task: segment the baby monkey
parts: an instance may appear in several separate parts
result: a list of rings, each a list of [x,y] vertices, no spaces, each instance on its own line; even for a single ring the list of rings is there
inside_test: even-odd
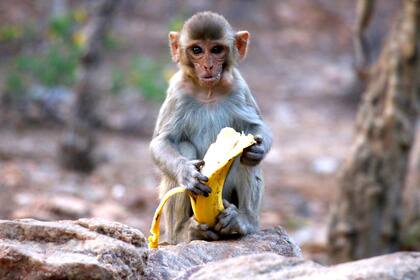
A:
[[[150,148],[153,159],[162,172],[162,179],[160,185],[160,197],[170,189],[179,186],[185,186],[192,194],[207,196],[212,191],[206,184],[208,178],[200,173],[200,168],[204,163],[201,159],[222,128],[231,127],[238,131],[255,135],[257,143],[246,149],[233,164],[224,185],[223,196],[225,210],[218,216],[216,225],[212,228],[205,224],[199,224],[194,218],[188,195],[180,193],[167,202],[164,212],[167,241],[172,244],[198,239],[203,240],[215,240],[248,234],[256,231],[259,225],[259,215],[264,186],[259,164],[270,149],[272,141],[271,132],[262,119],[260,111],[246,83],[237,69],[237,63],[246,56],[249,39],[249,32],[245,31],[234,32],[231,26],[223,16],[212,12],[202,12],[196,14],[185,22],[180,32],[169,32],[169,44],[172,57],[179,67],[179,71],[171,78],[166,98],[160,110]]]

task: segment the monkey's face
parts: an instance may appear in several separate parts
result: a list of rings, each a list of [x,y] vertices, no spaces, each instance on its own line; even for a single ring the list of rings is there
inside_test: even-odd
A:
[[[248,31],[241,31],[234,33],[230,25],[225,18],[217,14],[209,12],[205,12],[195,15],[186,21],[180,32],[171,31],[169,34],[169,44],[173,61],[179,64],[181,69],[187,77],[191,77],[194,83],[198,82],[203,87],[212,88],[219,84],[224,78],[224,71],[230,71],[235,64],[246,56],[249,37]]]
[[[197,78],[202,85],[211,88],[218,84],[222,77],[223,71],[224,66],[228,52],[228,47],[220,43],[213,41],[198,41],[189,45],[186,50],[189,59],[194,67],[195,73]]]

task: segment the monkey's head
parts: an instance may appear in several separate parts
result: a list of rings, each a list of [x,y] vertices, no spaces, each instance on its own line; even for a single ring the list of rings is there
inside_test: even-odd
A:
[[[246,56],[249,34],[247,31],[240,31],[235,33],[230,25],[224,17],[218,14],[211,12],[202,12],[196,14],[185,22],[180,32],[169,32],[169,43],[173,60],[178,63],[183,71],[195,81],[202,86],[210,88],[216,86],[223,77],[223,72],[228,70],[240,60]]]

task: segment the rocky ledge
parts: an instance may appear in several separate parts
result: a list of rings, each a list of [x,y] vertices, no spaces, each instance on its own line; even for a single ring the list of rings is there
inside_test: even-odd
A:
[[[271,253],[263,253],[237,257],[222,261],[213,262],[201,267],[195,267],[184,273],[176,279],[181,280],[207,280],[211,279],[252,280],[282,279],[301,280],[398,280],[415,280],[420,279],[420,253],[416,252],[400,252],[387,255],[326,267],[318,264],[312,261],[294,257],[290,258]]]
[[[195,241],[188,244],[183,243],[176,246],[162,246],[158,249],[148,249],[144,234],[138,230],[119,223],[93,219],[83,219],[72,221],[45,222],[29,219],[0,221],[0,279],[173,279],[192,267],[201,266],[207,263],[233,257],[258,253],[270,252],[289,257],[301,256],[300,250],[280,227],[261,231],[256,234],[247,236],[239,240],[213,242]]]
[[[235,240],[213,242],[195,241],[187,244],[183,243],[176,246],[162,246],[158,249],[148,249],[145,237],[141,231],[119,223],[93,219],[82,219],[74,221],[43,222],[30,219],[0,221],[0,279],[214,279],[420,279],[420,253],[398,253],[335,266],[327,267],[303,259],[300,249],[290,239],[285,231],[279,227],[259,231],[258,233]]]

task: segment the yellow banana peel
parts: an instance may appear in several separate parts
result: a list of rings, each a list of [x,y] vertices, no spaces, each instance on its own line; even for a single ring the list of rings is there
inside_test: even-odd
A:
[[[223,204],[222,193],[225,180],[232,164],[236,157],[240,155],[244,149],[255,143],[254,136],[250,134],[246,135],[242,133],[236,132],[233,128],[227,127],[221,130],[217,137],[216,142],[210,145],[203,159],[205,163],[201,170],[202,174],[208,177],[208,182],[206,183],[212,190],[208,197],[200,196],[189,194],[195,219],[200,223],[207,224],[212,227],[216,224],[216,219],[220,212],[224,210]],[[176,187],[167,192],[164,196],[155,212],[152,224],[150,231],[152,235],[148,237],[149,243],[149,248],[157,248],[160,234],[160,220],[163,207],[169,198],[174,195],[181,192],[187,192],[186,187]]]
[[[155,212],[153,219],[152,225],[150,231],[152,235],[148,237],[149,243],[149,248],[158,248],[158,244],[160,235],[160,225],[161,213],[164,205],[165,205],[169,198],[175,194],[182,192],[186,192],[186,188],[184,187],[176,187],[167,192],[161,200],[161,201],[158,207]]]

